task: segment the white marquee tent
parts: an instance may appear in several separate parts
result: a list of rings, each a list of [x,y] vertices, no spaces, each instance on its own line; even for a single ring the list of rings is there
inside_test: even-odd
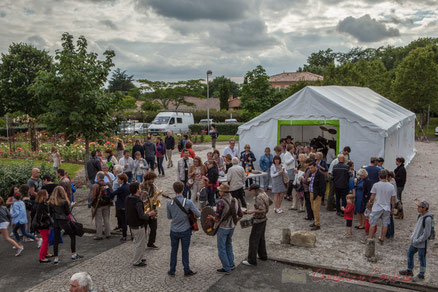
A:
[[[401,156],[405,158],[407,165],[415,155],[415,114],[367,88],[335,86],[307,86],[292,96],[248,122],[238,128],[240,150],[245,144],[249,144],[257,159],[263,155],[265,147],[270,147],[271,151],[278,144],[280,139],[290,135],[297,141],[308,143],[313,137],[321,136],[329,140],[337,140],[337,153],[345,146],[350,146],[352,150],[350,157],[355,163],[356,169],[369,163],[369,158],[373,156],[385,158],[385,168],[395,169],[395,158]],[[336,129],[337,134],[333,135],[320,129],[321,125],[329,129]]]

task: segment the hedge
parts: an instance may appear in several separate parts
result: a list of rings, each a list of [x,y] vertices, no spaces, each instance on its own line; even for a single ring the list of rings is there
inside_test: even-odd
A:
[[[244,123],[215,123],[217,131],[218,131],[219,135],[236,135],[239,126],[243,124]],[[200,133],[203,131],[201,130],[207,131],[208,124],[194,124],[189,126],[189,128],[192,134],[195,133]]]
[[[14,127],[13,129],[14,133],[23,133],[28,131],[28,127]],[[0,136],[6,137],[7,135],[7,129],[5,128],[0,128]],[[45,126],[37,126],[37,131],[47,130],[46,129],[48,128]],[[8,129],[11,131],[11,128]]]

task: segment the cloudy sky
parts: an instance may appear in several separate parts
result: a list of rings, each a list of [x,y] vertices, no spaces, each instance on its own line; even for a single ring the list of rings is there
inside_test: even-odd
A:
[[[12,42],[22,42],[31,43],[52,53],[61,46],[60,37],[63,32],[69,32],[75,36],[84,35],[89,42],[90,49],[100,54],[108,48],[116,51],[115,65],[133,75],[136,79],[145,78],[153,80],[176,80],[204,78],[206,70],[213,70],[213,76],[239,77],[261,63],[270,75],[286,71],[294,71],[305,62],[309,53],[330,47],[336,51],[346,51],[353,47],[376,47],[390,45],[404,45],[420,37],[438,37],[438,0],[433,0],[26,0],[0,0],[0,52],[5,53]]]

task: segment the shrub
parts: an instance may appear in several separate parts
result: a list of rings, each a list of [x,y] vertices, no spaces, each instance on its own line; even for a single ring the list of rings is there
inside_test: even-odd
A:
[[[28,127],[13,127],[14,133],[24,133],[28,131]],[[0,136],[6,137],[7,135],[7,129],[5,128],[0,128]],[[45,126],[37,126],[37,131],[47,130],[46,129],[48,128]]]
[[[8,165],[6,164],[0,164],[0,194],[6,201],[10,188],[15,185],[19,186],[26,183],[31,176],[32,169],[34,166],[31,161],[23,161],[23,163],[13,164]],[[47,163],[44,163],[38,167],[41,172],[41,177],[47,174],[51,174],[54,179],[56,176],[51,165]]]
[[[237,123],[233,124],[227,123],[215,123],[217,131],[218,131],[219,135],[236,135],[238,128],[243,123]],[[208,124],[194,124],[189,126],[189,128],[192,134],[198,133],[201,134],[202,130],[207,131]]]

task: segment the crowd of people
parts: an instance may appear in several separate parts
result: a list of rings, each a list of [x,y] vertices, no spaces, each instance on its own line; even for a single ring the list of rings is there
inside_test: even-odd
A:
[[[402,197],[407,175],[402,156],[396,159],[397,168],[392,172],[383,168],[384,158],[371,157],[369,166],[356,167],[350,156],[352,150],[347,146],[337,155],[332,147],[325,155],[313,145],[302,145],[292,142],[292,137],[281,139],[280,144],[272,149],[266,147],[263,155],[257,158],[251,150],[251,145],[245,145],[243,151],[239,151],[235,140],[231,139],[222,154],[216,148],[216,140],[212,145],[213,151],[208,153],[205,161],[195,153],[192,142],[185,135],[180,143],[176,144],[172,133],[168,132],[165,138],[148,136],[144,144],[136,140],[131,151],[127,150],[120,139],[115,156],[110,149],[103,154],[99,150],[91,152],[91,158],[86,165],[86,172],[90,185],[88,201],[96,227],[95,241],[111,237],[110,210],[114,203],[118,225],[116,229],[122,232],[121,243],[128,240],[128,229],[135,246],[132,264],[137,267],[146,266],[145,247],[156,249],[157,217],[158,207],[156,199],[160,194],[155,184],[157,177],[165,177],[164,158],[168,168],[174,167],[173,156],[176,146],[180,156],[175,164],[177,176],[173,188],[175,195],[166,202],[167,218],[171,220],[170,235],[171,247],[169,276],[175,276],[178,247],[181,241],[184,276],[197,274],[190,269],[188,254],[193,227],[191,216],[200,217],[200,210],[207,206],[212,207],[216,215],[208,215],[213,224],[217,240],[218,256],[223,266],[217,271],[228,275],[235,267],[232,239],[236,223],[245,214],[253,214],[248,256],[243,265],[257,265],[257,255],[260,260],[267,260],[265,233],[268,212],[271,203],[276,214],[284,214],[285,200],[292,202],[288,210],[306,213],[304,219],[311,221],[310,229],[317,232],[321,227],[320,206],[324,206],[346,220],[346,237],[352,237],[354,214],[357,218],[356,230],[365,230],[369,238],[373,239],[378,221],[382,221],[381,233],[377,240],[382,244],[395,235],[394,219],[403,219]],[[55,264],[59,263],[58,246],[62,240],[61,231],[70,237],[72,261],[82,257],[76,252],[76,231],[70,222],[76,222],[70,211],[74,205],[74,187],[61,166],[61,159],[54,148],[52,158],[60,183],[54,184],[50,176],[40,177],[39,170],[35,168],[27,184],[19,187],[14,186],[7,201],[0,200],[0,231],[7,241],[16,248],[17,257],[23,250],[22,239],[35,240],[40,248],[39,262],[47,264],[53,256]],[[409,253],[408,270],[403,272],[411,276],[413,265],[412,257],[415,252],[419,252],[421,269],[418,278],[424,278],[425,264],[425,244],[431,232],[432,218],[428,211],[429,205],[425,200],[419,203],[419,223],[422,219],[426,224],[417,223]],[[259,184],[247,176],[256,169],[262,170],[263,182]],[[254,196],[254,207],[248,207],[245,198],[245,188]],[[14,240],[10,238],[7,229],[12,218]],[[49,244],[53,244],[54,255],[48,253]],[[10,212],[4,205],[12,207]],[[271,192],[273,200],[267,195]],[[51,232],[53,239],[50,243]]]

